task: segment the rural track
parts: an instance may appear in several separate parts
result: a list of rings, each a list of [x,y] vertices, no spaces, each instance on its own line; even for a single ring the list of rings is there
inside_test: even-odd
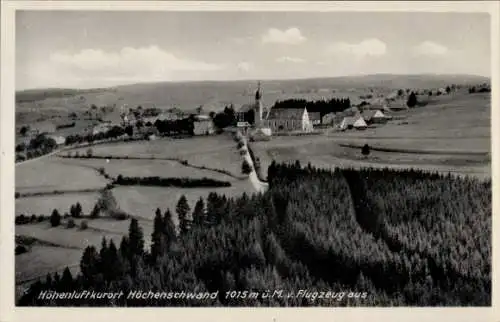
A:
[[[243,146],[246,150],[246,152],[244,156],[244,158],[248,163],[251,167],[252,170],[249,175],[249,179],[253,186],[256,191],[260,193],[264,193],[268,190],[269,186],[269,184],[265,182],[260,181],[256,172],[254,164],[252,159],[249,153],[248,148],[247,140],[244,136],[243,138],[244,142],[244,146]]]

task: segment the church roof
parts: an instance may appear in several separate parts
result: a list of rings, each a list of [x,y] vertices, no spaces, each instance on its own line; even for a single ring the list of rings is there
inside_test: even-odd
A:
[[[270,119],[279,119],[298,120],[302,120],[302,116],[305,108],[271,108],[271,109],[267,118]]]

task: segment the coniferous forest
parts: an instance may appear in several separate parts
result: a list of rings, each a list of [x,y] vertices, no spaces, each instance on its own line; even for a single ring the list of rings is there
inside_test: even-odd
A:
[[[143,233],[136,219],[131,219],[129,233],[119,244],[103,239],[102,244],[86,248],[82,255],[79,275],[73,276],[68,268],[62,275],[55,274],[34,283],[17,304],[22,306],[41,305],[152,306],[491,306],[491,181],[481,181],[473,178],[448,176],[415,170],[364,169],[320,170],[308,165],[303,168],[298,161],[294,164],[271,164],[268,172],[269,190],[263,194],[246,195],[233,199],[213,193],[190,206],[183,197],[175,209],[158,209],[155,215],[151,246],[146,249]],[[44,290],[72,291],[89,290],[112,292],[159,291],[219,292],[214,299],[132,299],[79,301],[73,300],[40,300],[37,295]],[[346,292],[343,296],[326,298],[306,296],[228,297],[226,292],[266,291],[283,290],[287,292]],[[174,211],[179,216],[180,224],[177,229],[172,220]]]

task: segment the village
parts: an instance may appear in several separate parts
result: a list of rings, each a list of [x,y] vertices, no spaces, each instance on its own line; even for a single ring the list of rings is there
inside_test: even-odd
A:
[[[264,106],[262,100],[263,91],[259,81],[253,102],[236,107],[232,104],[220,112],[210,111],[205,113],[201,107],[195,109],[161,108],[154,107],[144,108],[140,106],[130,107],[125,104],[99,107],[92,105],[78,115],[74,112],[66,119],[59,117],[17,126],[16,140],[16,161],[22,161],[37,156],[44,155],[43,151],[29,151],[31,141],[42,135],[56,143],[53,147],[62,147],[86,141],[91,144],[103,139],[114,128],[117,133],[112,139],[154,140],[161,136],[179,134],[199,136],[212,135],[226,131],[238,130],[248,135],[250,140],[269,140],[272,136],[291,135],[309,135],[349,131],[353,130],[357,131],[379,127],[392,120],[394,116],[398,117],[411,108],[425,105],[433,97],[450,95],[464,88],[454,84],[445,88],[418,90],[396,90],[384,96],[360,95],[359,103],[353,105],[347,98],[340,107],[334,107],[335,112],[328,112],[328,104],[333,104],[325,99],[316,102],[303,100],[296,102],[289,99],[270,106]],[[323,101],[323,111],[309,107]],[[490,90],[487,84],[481,84],[477,87],[484,91]]]

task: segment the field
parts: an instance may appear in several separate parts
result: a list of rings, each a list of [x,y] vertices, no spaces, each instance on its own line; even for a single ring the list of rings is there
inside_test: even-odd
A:
[[[230,136],[226,134],[222,135],[181,139],[162,139],[151,141],[139,141],[127,143],[115,143],[96,146],[92,147],[92,155],[97,156],[131,157],[150,158],[166,158],[187,160],[189,164],[230,171],[234,176],[241,176],[241,157],[238,153],[235,143]],[[72,150],[73,155],[76,151],[81,155],[86,154],[87,148]],[[164,161],[152,161],[152,164],[160,164]],[[195,174],[197,169],[187,168],[184,171],[189,171],[194,170]],[[139,160],[139,163],[151,162]],[[106,160],[98,160],[98,163],[104,162]],[[114,164],[118,160],[110,160]],[[170,163],[169,167],[174,165],[174,163]],[[162,176],[170,176],[166,174]]]
[[[481,94],[473,95],[459,93],[455,95],[430,102],[427,106],[392,114],[394,119],[388,123],[361,131],[352,130],[343,132],[329,131],[326,135],[302,137],[275,137],[269,142],[256,142],[252,144],[253,151],[261,160],[262,167],[266,168],[273,159],[284,162],[299,160],[304,164],[310,162],[314,165],[327,168],[353,166],[357,167],[366,166],[404,168],[413,167],[433,171],[451,172],[459,174],[473,175],[482,178],[491,177],[490,103],[490,96]],[[375,148],[398,150],[395,152],[372,151],[368,157],[362,156],[360,148],[350,148],[349,145],[359,147],[365,144]]]
[[[25,197],[16,199],[15,204],[15,211],[16,215],[23,214],[28,215],[32,214],[50,216],[53,210],[57,209],[61,215],[68,211],[69,214],[70,207],[78,202],[81,204],[83,213],[88,214],[92,209],[98,198],[98,193],[67,193],[60,195],[36,196]]]
[[[113,193],[122,209],[131,214],[147,220],[153,220],[156,209],[160,208],[163,212],[169,209],[174,213],[179,198],[184,194],[188,201],[191,210],[193,209],[197,200],[202,196],[206,202],[206,198],[210,192],[215,192],[218,194],[223,194],[227,197],[235,197],[241,195],[244,191],[248,194],[256,193],[249,182],[245,180],[239,185],[235,185],[228,188],[215,188],[211,189],[193,188],[186,189],[172,188],[148,187],[118,187],[113,189]],[[177,216],[174,215],[175,224],[177,224]]]
[[[237,151],[236,144],[227,134],[218,136],[176,140],[162,139],[156,141],[106,144],[93,146],[93,156],[106,155],[151,158],[172,158],[189,161],[189,165],[183,165],[179,161],[161,160],[139,160],[113,159],[108,163],[103,159],[71,159],[52,156],[22,164],[16,167],[16,191],[22,193],[68,191],[63,194],[23,197],[16,199],[16,214],[43,214],[48,216],[55,207],[62,214],[69,211],[70,205],[80,202],[84,213],[88,215],[98,198],[99,192],[68,192],[72,190],[102,188],[108,183],[96,170],[102,167],[112,178],[118,175],[144,177],[151,176],[200,178],[204,177],[231,182],[232,187],[211,189],[193,188],[174,188],[131,186],[118,186],[111,190],[118,203],[118,207],[138,219],[143,230],[147,248],[149,246],[154,214],[158,207],[164,212],[169,208],[174,214],[173,218],[177,225],[176,205],[181,195],[185,194],[192,210],[199,197],[206,198],[211,191],[229,196],[237,196],[244,192],[251,194],[255,192],[250,182],[241,175],[241,157]],[[38,266],[42,272],[59,270],[64,265],[71,265],[74,272],[78,272],[78,257],[74,250],[66,247],[75,247],[82,249],[88,245],[99,245],[103,236],[113,239],[118,245],[122,236],[127,233],[130,220],[120,221],[109,218],[88,219],[88,229],[80,230],[81,219],[74,219],[77,227],[69,229],[65,227],[65,219],[60,227],[51,228],[48,222],[16,226],[16,235],[35,238],[41,241],[55,244],[61,247],[43,245],[34,247],[17,260],[16,273],[16,281],[20,286],[25,280],[36,277]],[[203,166],[229,171],[235,176],[231,176],[211,170],[195,168]],[[24,263],[30,263],[31,256],[34,260],[29,266]],[[87,149],[80,149],[82,155]]]
[[[16,182],[16,192],[24,193],[60,191],[70,190],[93,189],[98,189],[104,187],[107,183],[105,179],[99,176],[95,170],[88,168],[62,163],[60,159],[54,156],[50,156],[40,160],[30,161],[17,165],[15,178]],[[79,178],[76,180],[71,180],[71,178]]]

